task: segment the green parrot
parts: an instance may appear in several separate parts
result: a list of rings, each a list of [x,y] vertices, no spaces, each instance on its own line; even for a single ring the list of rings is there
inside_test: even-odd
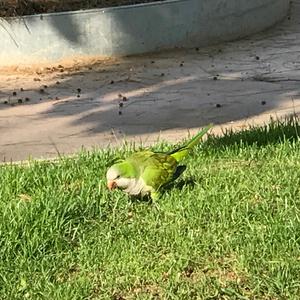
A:
[[[137,196],[145,196],[150,194],[151,198],[154,200],[158,199],[160,195],[160,190],[169,183],[176,179],[181,174],[184,167],[178,165],[191,151],[194,146],[199,143],[202,137],[208,132],[212,125],[208,125],[183,146],[172,151],[164,153],[147,150],[136,152],[127,158],[119,161],[111,166],[107,171],[106,175],[108,188],[112,190],[116,188],[120,188],[130,195]]]

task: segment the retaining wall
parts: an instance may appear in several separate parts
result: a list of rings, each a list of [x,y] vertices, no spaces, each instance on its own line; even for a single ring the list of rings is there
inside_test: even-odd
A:
[[[17,18],[0,19],[0,66],[8,65],[56,62],[62,59],[93,56],[120,56],[138,54],[162,50],[171,48],[198,47],[235,39],[260,31],[271,26],[282,19],[287,13],[289,6],[289,0],[170,0],[161,2],[119,7],[28,16]]]

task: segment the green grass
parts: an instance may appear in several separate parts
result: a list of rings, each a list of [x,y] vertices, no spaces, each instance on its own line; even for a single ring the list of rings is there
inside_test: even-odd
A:
[[[106,164],[116,155],[123,155],[125,150],[83,151],[74,158],[63,158],[58,163],[32,161],[26,166],[9,165],[0,168],[0,299],[227,299],[300,299],[300,141],[299,137],[300,125],[296,119],[282,123],[273,123],[269,126],[254,128],[235,134],[227,131],[222,138],[211,137],[196,150],[187,160],[188,169],[171,189],[167,190],[159,202],[159,209],[150,203],[131,199],[119,191],[108,193],[105,183]],[[170,145],[158,145],[157,149],[170,149]]]

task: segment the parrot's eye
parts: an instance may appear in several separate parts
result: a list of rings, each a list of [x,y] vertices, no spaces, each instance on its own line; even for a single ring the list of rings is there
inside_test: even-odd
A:
[[[115,178],[118,179],[122,176],[119,175]]]

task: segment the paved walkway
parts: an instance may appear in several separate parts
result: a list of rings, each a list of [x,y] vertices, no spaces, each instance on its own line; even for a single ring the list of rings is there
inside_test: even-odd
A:
[[[4,70],[0,72],[0,161],[25,159],[30,155],[37,158],[57,156],[57,149],[62,153],[71,153],[78,150],[83,146],[87,148],[95,146],[120,145],[124,139],[150,144],[160,138],[177,141],[210,122],[216,123],[215,133],[226,127],[240,128],[253,124],[268,122],[271,116],[280,117],[300,112],[300,0],[295,0],[292,5],[290,16],[282,23],[264,33],[242,40],[215,47],[163,53],[125,59],[117,62],[109,61],[90,61],[87,66],[82,60],[73,67],[68,68],[67,63],[60,66],[27,70]]]

